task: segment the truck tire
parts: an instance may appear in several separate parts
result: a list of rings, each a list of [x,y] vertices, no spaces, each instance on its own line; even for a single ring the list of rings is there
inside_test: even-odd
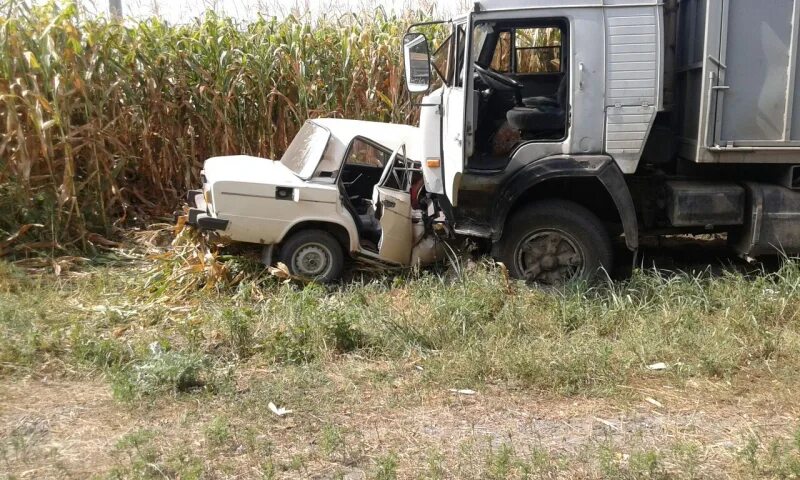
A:
[[[500,244],[500,259],[507,267],[513,277],[541,285],[556,286],[578,281],[591,281],[604,269],[609,271],[613,262],[613,252],[610,236],[598,217],[581,205],[566,200],[544,200],[518,211],[507,222]]]
[[[333,235],[323,230],[311,229],[299,231],[290,236],[281,246],[279,258],[288,268],[290,273],[296,276],[314,280],[321,283],[329,283],[341,278],[344,265],[344,255],[342,247]]]

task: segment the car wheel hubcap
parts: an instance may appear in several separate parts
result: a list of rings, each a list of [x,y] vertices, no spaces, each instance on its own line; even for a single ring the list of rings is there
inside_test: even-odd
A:
[[[581,250],[570,236],[559,230],[548,229],[535,231],[523,239],[518,246],[515,257],[517,269],[525,280],[546,285],[557,285],[566,283],[579,278],[583,275],[585,261]]]
[[[292,261],[295,272],[301,276],[310,277],[320,277],[326,275],[330,270],[332,263],[331,261],[332,255],[329,249],[323,245],[314,243],[305,245],[296,251]]]

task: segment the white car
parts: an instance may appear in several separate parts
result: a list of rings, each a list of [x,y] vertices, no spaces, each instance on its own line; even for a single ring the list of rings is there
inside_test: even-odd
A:
[[[269,265],[275,256],[295,275],[326,282],[340,278],[346,257],[359,257],[395,265],[429,264],[442,257],[442,245],[434,233],[434,224],[441,217],[424,195],[424,182],[419,162],[410,159],[405,149],[406,144],[413,145],[418,128],[410,126],[338,119],[314,119],[305,123],[279,161],[249,156],[225,156],[206,159],[201,176],[203,189],[190,191],[187,198],[190,207],[188,223],[201,229],[215,231],[233,241],[264,245],[263,260]]]

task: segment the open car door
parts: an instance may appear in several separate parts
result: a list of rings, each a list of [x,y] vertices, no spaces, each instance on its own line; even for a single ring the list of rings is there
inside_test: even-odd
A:
[[[413,239],[412,229],[410,187],[411,175],[405,152],[405,146],[401,145],[393,152],[373,193],[373,200],[377,217],[381,226],[381,236],[378,246],[379,257],[385,261],[402,265],[410,264]]]

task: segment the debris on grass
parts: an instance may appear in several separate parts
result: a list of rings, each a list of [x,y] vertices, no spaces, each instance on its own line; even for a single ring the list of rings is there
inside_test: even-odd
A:
[[[269,402],[268,405],[269,410],[279,417],[282,417],[292,413],[293,412],[291,409],[287,409],[283,407],[277,407],[273,402]]]
[[[620,427],[617,425],[608,420],[598,417],[594,416],[594,420],[602,424],[611,429],[616,431],[620,431]]]
[[[475,395],[479,392],[469,389],[458,389],[452,388],[448,390],[450,391],[450,392],[462,395]]]
[[[663,408],[663,404],[660,402],[651,397],[646,397],[645,400],[646,401],[651,404],[659,408]]]
[[[646,367],[648,370],[657,371],[665,370],[668,368],[665,362],[658,362],[649,365]]]

